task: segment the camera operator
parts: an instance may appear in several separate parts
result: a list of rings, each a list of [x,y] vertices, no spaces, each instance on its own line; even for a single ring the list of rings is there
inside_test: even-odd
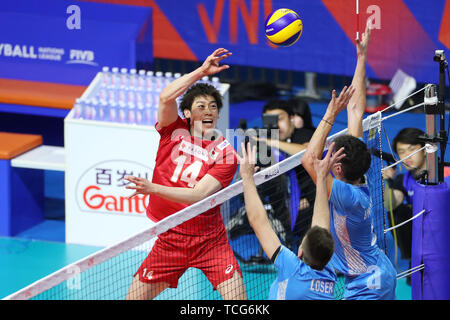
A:
[[[295,115],[293,109],[294,105],[298,100],[271,100],[263,107],[263,117],[269,115],[273,115],[277,117],[278,139],[266,139],[261,137],[257,138],[260,142],[265,142],[271,149],[273,155],[280,161],[305,149],[315,130],[307,128],[296,128],[294,120]],[[291,206],[290,214],[284,218],[283,225],[289,228],[287,231],[292,232],[295,239],[296,244],[300,243],[304,235],[309,228],[311,223],[315,192],[315,185],[301,164],[284,175],[286,183],[288,187],[287,199]],[[279,185],[284,181],[278,180],[271,185],[271,190],[267,190],[268,194],[274,190],[283,190],[285,186]],[[275,188],[273,184],[279,184]]]
[[[273,115],[278,117],[277,126],[279,130],[278,140],[268,139],[263,140],[269,145],[267,146],[276,147],[290,156],[299,152],[305,149],[314,132],[314,131],[308,128],[296,128],[294,120],[295,115],[293,109],[294,100],[271,100],[263,107],[263,115]]]

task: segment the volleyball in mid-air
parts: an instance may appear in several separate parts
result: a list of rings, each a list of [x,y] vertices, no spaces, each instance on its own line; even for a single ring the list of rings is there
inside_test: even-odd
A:
[[[268,40],[272,43],[278,46],[290,46],[298,41],[302,33],[303,27],[302,22],[298,14],[292,10],[283,8],[276,10],[270,14],[267,18],[265,22],[265,33]]]

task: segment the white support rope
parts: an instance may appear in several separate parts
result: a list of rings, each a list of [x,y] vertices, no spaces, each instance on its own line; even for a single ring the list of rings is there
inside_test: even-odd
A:
[[[424,264],[422,264],[415,267],[398,274],[397,275],[397,280],[408,276],[416,272],[423,270],[425,268]]]
[[[415,109],[417,108],[425,105],[425,102],[422,102],[422,103],[415,105],[409,108],[405,109],[401,111],[399,111],[391,115],[387,116],[383,118],[382,117],[382,121],[386,120],[390,118]]]
[[[395,166],[400,163],[403,162],[409,158],[413,156],[419,152],[427,148],[427,146],[426,145],[421,148],[408,155],[408,156],[404,158],[399,160],[396,162],[388,166],[382,168],[381,170],[382,172],[390,168]]]
[[[388,111],[394,107],[400,102],[406,101],[408,99],[418,93],[422,91],[431,86],[432,86],[432,84],[428,84],[421,89],[417,91],[412,93],[406,97],[402,99],[401,99],[395,103],[384,109],[380,112],[384,112]]]
[[[405,221],[390,228],[384,230],[384,233],[386,233],[399,227],[415,219],[424,213],[425,213],[425,209],[415,215],[411,218]]]

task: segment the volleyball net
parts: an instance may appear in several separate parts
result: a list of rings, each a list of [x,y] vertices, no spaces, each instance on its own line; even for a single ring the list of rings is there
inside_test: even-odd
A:
[[[228,242],[241,268],[247,298],[251,300],[267,300],[270,287],[277,276],[277,270],[264,253],[248,221],[245,209],[242,184],[237,173],[234,183],[214,194],[156,223],[150,228],[116,244],[103,249],[59,270],[11,295],[5,299],[66,300],[122,300],[127,296],[134,276],[144,260],[148,255],[159,235],[184,223],[188,223],[211,208],[219,206],[228,238]],[[303,151],[285,159],[278,157],[279,162],[263,168],[253,175],[258,191],[267,212],[269,220],[282,243],[296,253],[303,236],[310,227],[315,195],[315,185],[308,182],[309,176],[301,165]],[[392,227],[389,222],[388,213],[384,206],[384,184],[382,173],[385,161],[383,158],[382,113],[378,112],[367,117],[363,121],[364,140],[372,155],[371,167],[366,175],[371,196],[374,232],[378,246],[389,256],[395,248],[393,244]],[[164,290],[154,299],[171,300],[213,300],[222,298],[201,270],[193,267],[188,267],[179,279],[177,287]],[[345,289],[343,278],[338,275],[338,282],[335,287],[335,299],[342,299]],[[336,137],[346,134],[346,129],[327,138],[325,151]],[[152,278],[152,270],[144,270],[143,277]],[[206,228],[204,226],[191,223],[192,228]],[[211,249],[208,254],[221,254]]]

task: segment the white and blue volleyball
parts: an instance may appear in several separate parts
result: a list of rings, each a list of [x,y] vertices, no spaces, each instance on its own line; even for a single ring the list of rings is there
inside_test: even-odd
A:
[[[292,10],[283,8],[284,9],[278,9],[268,16],[265,22],[265,33],[268,40],[272,43],[278,46],[290,46],[297,42],[301,36],[303,28],[302,22],[298,14]]]

